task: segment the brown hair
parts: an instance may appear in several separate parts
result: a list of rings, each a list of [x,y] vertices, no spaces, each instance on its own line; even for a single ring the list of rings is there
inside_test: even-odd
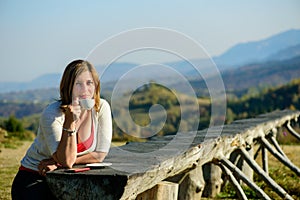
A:
[[[99,111],[100,107],[100,82],[98,74],[96,70],[92,64],[87,61],[83,60],[75,60],[70,63],[67,66],[64,71],[60,84],[60,97],[61,105],[68,105],[72,103],[72,93],[74,84],[76,77],[82,73],[83,72],[87,71],[91,72],[95,86],[94,98],[95,100],[95,105],[94,107],[96,111]]]

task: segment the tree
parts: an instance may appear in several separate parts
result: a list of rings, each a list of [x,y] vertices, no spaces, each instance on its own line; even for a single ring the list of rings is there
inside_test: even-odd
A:
[[[7,120],[4,121],[4,128],[9,132],[24,132],[25,130],[21,122],[14,116],[10,116]]]

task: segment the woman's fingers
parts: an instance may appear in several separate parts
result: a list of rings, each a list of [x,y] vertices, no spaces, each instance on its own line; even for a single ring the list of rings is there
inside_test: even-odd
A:
[[[79,104],[79,98],[77,97],[73,99],[71,107],[72,107],[72,112],[74,116],[74,120],[78,120],[80,116],[81,112],[81,106]]]
[[[65,114],[66,120],[70,123],[74,122],[80,119],[81,111],[82,113],[81,107],[79,103],[79,99],[80,98],[77,97],[73,98],[72,103],[68,105],[61,105],[60,107],[63,111]]]
[[[79,99],[80,98],[77,97],[73,98],[72,103],[73,106],[78,106],[79,104]]]
[[[43,165],[45,164],[41,162],[38,166],[38,170],[40,171],[38,171],[40,175],[45,176],[47,171],[47,169],[45,165]]]
[[[38,166],[39,174],[43,176],[46,176],[46,172],[55,170],[56,168],[57,170],[57,165],[56,165],[54,160],[52,159],[44,159],[46,160],[42,160],[39,164]]]

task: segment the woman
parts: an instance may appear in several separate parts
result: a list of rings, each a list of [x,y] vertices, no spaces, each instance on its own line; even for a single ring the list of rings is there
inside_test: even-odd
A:
[[[45,181],[46,172],[55,170],[58,167],[71,168],[75,164],[84,164],[89,163],[102,162],[106,156],[110,147],[112,135],[112,123],[110,106],[104,99],[100,99],[100,83],[98,75],[94,67],[89,62],[82,60],[75,60],[68,65],[63,74],[60,85],[60,100],[51,104],[44,110],[40,120],[40,124],[36,138],[24,157],[21,162],[21,166],[14,180],[12,187],[12,199],[54,199]],[[89,110],[83,109],[80,103],[84,99],[93,99],[94,104],[93,108]]]

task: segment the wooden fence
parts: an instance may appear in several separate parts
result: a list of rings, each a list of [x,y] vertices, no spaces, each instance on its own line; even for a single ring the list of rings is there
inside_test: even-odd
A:
[[[60,199],[137,199],[141,200],[176,199],[199,199],[203,196],[214,197],[220,192],[223,181],[222,174],[226,176],[233,185],[240,199],[248,199],[242,189],[241,184],[246,184],[263,199],[271,199],[253,180],[253,173],[257,173],[279,196],[285,199],[294,199],[268,175],[268,151],[300,177],[300,169],[291,162],[277,143],[276,136],[278,130],[285,128],[293,135],[300,140],[300,135],[292,128],[299,125],[298,120],[300,116],[300,111],[283,110],[261,115],[254,118],[235,121],[231,124],[220,127],[214,127],[197,132],[179,133],[173,136],[155,137],[144,143],[133,142],[120,147],[112,147],[108,156],[104,161],[112,163],[111,167],[100,168],[78,173],[69,173],[62,169],[47,173],[47,181],[54,194]],[[262,156],[262,167],[256,163],[255,158],[260,152]],[[258,150],[255,154],[253,146],[260,145]]]

